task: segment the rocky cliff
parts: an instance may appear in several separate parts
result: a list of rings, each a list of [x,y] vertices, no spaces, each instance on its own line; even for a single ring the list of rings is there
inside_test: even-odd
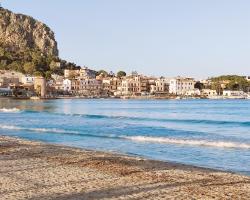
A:
[[[5,45],[11,47],[14,51],[17,50],[39,49],[44,55],[49,55],[58,56],[58,52],[57,45],[53,31],[46,25],[40,22],[29,16],[21,14],[16,14],[6,9],[0,8],[0,44]]]

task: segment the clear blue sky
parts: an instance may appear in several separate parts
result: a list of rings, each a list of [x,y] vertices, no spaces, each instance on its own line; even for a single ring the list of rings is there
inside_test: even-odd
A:
[[[45,23],[54,30],[58,44],[61,57],[80,65],[85,65],[95,69],[107,69],[115,72],[121,69],[129,72],[133,70],[150,75],[174,76],[179,75],[201,78],[214,75],[231,74],[250,75],[250,0],[244,0],[73,0],[69,1],[63,0],[3,0],[3,6],[15,12],[27,14]]]

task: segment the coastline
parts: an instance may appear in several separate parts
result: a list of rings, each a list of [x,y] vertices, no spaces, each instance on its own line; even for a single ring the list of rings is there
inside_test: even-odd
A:
[[[169,162],[157,161],[113,153],[88,150],[25,140],[14,137],[0,136],[0,189],[1,199],[167,199],[230,199],[250,199],[250,178],[246,176],[215,170]]]

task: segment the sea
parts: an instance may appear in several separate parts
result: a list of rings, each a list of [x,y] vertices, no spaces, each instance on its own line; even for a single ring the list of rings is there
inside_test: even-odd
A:
[[[250,175],[250,100],[199,100],[195,99],[185,100],[132,100],[110,99],[69,99],[47,100],[22,100],[0,99],[0,135],[13,136],[25,139],[88,149],[115,152],[157,160],[167,161],[221,170],[229,171],[247,175]]]

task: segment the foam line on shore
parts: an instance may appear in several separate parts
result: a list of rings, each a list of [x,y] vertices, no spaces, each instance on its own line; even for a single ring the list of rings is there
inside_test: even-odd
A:
[[[75,131],[69,131],[61,129],[53,128],[27,128],[18,126],[8,125],[0,125],[1,130],[2,129],[15,130],[23,130],[36,132],[40,132],[55,133],[63,133],[72,134],[76,134],[79,132]]]
[[[159,143],[173,144],[180,145],[202,146],[214,147],[221,148],[233,148],[250,149],[250,144],[244,143],[239,143],[227,141],[217,141],[199,140],[177,139],[173,138],[161,137],[157,137],[139,136],[125,136],[124,139],[126,139],[139,142]]]
[[[7,113],[16,113],[21,112],[21,110],[17,108],[8,108],[10,109],[6,108],[2,108],[1,107],[0,112]]]

